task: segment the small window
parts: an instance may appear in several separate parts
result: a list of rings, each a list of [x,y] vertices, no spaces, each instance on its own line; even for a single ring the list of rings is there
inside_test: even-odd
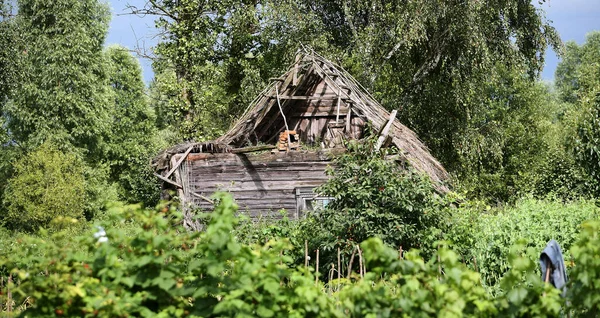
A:
[[[304,216],[307,211],[316,211],[325,208],[333,199],[333,197],[320,196],[314,192],[314,188],[295,188],[296,196],[296,217],[298,218]]]

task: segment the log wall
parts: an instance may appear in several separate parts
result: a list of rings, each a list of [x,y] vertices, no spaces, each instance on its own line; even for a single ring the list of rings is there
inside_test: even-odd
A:
[[[209,211],[213,205],[192,192],[208,198],[216,191],[224,191],[232,194],[239,206],[239,210],[254,218],[261,217],[280,217],[279,210],[286,209],[289,218],[297,218],[295,188],[314,188],[324,183],[328,178],[325,171],[330,164],[332,157],[343,152],[343,148],[317,151],[297,151],[255,154],[233,154],[229,153],[211,154],[198,153],[189,155],[180,168],[184,190],[185,202]]]

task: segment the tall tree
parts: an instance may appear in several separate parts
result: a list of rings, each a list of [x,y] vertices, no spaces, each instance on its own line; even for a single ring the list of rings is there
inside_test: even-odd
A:
[[[574,42],[567,43],[564,60],[558,65],[555,76],[555,82],[563,100],[573,105],[572,111],[576,114],[572,117],[578,117],[577,121],[573,126],[577,128],[574,136],[570,136],[570,148],[579,164],[585,171],[590,179],[586,187],[596,194],[600,194],[600,149],[598,145],[600,141],[600,68],[598,62],[600,58],[600,32],[596,31],[587,35],[585,43],[578,45]]]
[[[150,171],[149,159],[157,150],[153,142],[153,137],[156,133],[154,112],[150,107],[146,96],[141,67],[138,61],[122,46],[112,46],[106,49],[108,82],[111,89],[114,105],[111,117],[111,130],[106,139],[107,154],[105,159],[110,167],[111,179],[118,182],[122,191],[122,197],[131,202],[138,202],[155,203],[158,199],[159,186],[155,178]]]
[[[542,68],[545,48],[550,44],[557,46],[559,42],[556,32],[543,18],[543,13],[527,0],[509,1],[387,1],[365,1],[340,0],[336,1],[308,1],[321,18],[334,37],[334,42],[345,46],[348,57],[344,62],[363,84],[368,86],[387,108],[400,109],[399,118],[409,124],[451,171],[458,167],[456,144],[462,137],[473,117],[478,117],[477,112],[485,112],[485,105],[480,98],[485,98],[486,80],[496,72],[496,65],[501,64],[519,68],[523,65],[532,77]]]
[[[18,9],[17,22],[20,26],[20,37],[22,41],[19,71],[26,75],[19,81],[18,90],[4,109],[9,118],[8,127],[15,142],[32,149],[47,139],[52,139],[58,144],[66,146],[74,146],[90,154],[98,154],[102,146],[102,138],[108,129],[110,104],[107,97],[106,75],[104,69],[103,45],[110,17],[108,7],[95,0],[60,0],[54,1],[32,0],[20,0]]]

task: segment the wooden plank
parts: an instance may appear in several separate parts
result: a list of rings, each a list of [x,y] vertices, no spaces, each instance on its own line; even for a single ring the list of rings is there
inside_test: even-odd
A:
[[[299,107],[295,108],[293,113],[300,113],[323,112],[335,112],[336,110],[335,105],[331,104],[325,104],[327,105],[321,104],[306,104]],[[347,104],[342,103],[342,105],[340,108],[340,112],[345,112],[349,111],[349,106],[348,108]]]
[[[397,111],[393,110],[388,121],[380,135],[378,139],[375,147],[375,151],[378,151],[382,145],[388,135],[390,128],[392,125],[395,119]]]
[[[247,170],[252,170],[252,173],[259,172],[271,173],[275,174],[280,173],[288,173],[293,174],[293,173],[326,170],[331,164],[331,162],[322,162],[318,164],[286,165],[285,163],[277,163],[261,166],[245,166],[237,164],[227,164],[216,166],[192,166],[191,173],[196,174],[218,174],[231,173],[238,174],[247,173]]]
[[[189,153],[190,153],[194,146],[190,146],[183,155],[175,164],[164,177],[167,178],[169,178],[174,171],[175,173],[175,171],[185,159]]]
[[[290,118],[307,118],[320,117],[324,117],[339,118],[340,114],[342,116],[346,116],[347,112],[341,112],[337,114],[336,113],[335,111],[329,111],[327,112],[311,112],[299,113],[291,114]]]
[[[233,182],[229,182],[229,180],[213,180],[209,182],[199,183],[191,183],[189,188],[197,192],[207,193],[217,191],[222,191],[239,192],[250,191],[269,192],[274,191],[276,192],[285,190],[290,191],[298,187],[311,187],[315,185],[321,185],[330,179],[328,178],[308,178],[306,179],[299,179],[286,181],[282,180],[264,180],[256,181],[248,180]]]
[[[328,161],[346,151],[343,149],[324,149],[317,151],[296,151],[276,153],[249,154],[245,156],[244,161],[256,164],[271,162],[298,162],[321,161]],[[193,153],[188,155],[188,161],[196,161],[200,160],[213,161],[222,161],[233,158],[238,158],[235,160],[240,160],[240,155],[228,153],[217,153],[213,154],[209,153]]]
[[[208,203],[213,204],[214,204],[214,201],[210,199],[209,198],[197,193],[192,191],[191,194],[196,197],[208,202]]]
[[[234,154],[245,153],[255,152],[259,151],[268,150],[276,148],[276,146],[272,145],[258,145],[260,146],[255,146],[240,148],[233,149],[229,152]]]
[[[338,97],[336,96],[326,96],[328,95],[322,96],[317,95],[309,96],[288,96],[280,95],[279,98],[281,100],[293,100],[308,101],[321,100],[334,101],[338,99]],[[277,96],[269,95],[265,95],[267,98],[272,99],[277,99]]]
[[[154,174],[154,175],[163,181],[175,186],[178,188],[182,188],[182,186],[174,181],[171,180],[162,176],[162,175],[155,173]]]

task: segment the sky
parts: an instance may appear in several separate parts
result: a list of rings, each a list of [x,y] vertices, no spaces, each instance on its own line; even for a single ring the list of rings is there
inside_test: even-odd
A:
[[[563,41],[574,41],[580,44],[584,43],[586,34],[595,30],[600,30],[600,0],[548,0],[540,6],[546,13],[546,17],[557,30]],[[109,0],[113,15],[106,44],[120,44],[132,50],[138,48],[145,49],[148,53],[151,47],[157,43],[156,32],[152,16],[140,17],[128,14],[127,5],[129,4],[140,7],[144,6],[147,0]],[[553,80],[554,74],[559,58],[553,51],[549,50],[546,55],[546,65],[541,75],[542,80],[549,81]],[[140,58],[145,82],[149,83],[153,77],[150,59]],[[532,0],[537,4],[539,0]]]

